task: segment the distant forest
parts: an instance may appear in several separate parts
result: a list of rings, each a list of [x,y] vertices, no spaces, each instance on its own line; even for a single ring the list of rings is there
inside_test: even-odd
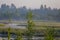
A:
[[[2,4],[0,8],[0,20],[5,20],[9,19],[9,15],[11,19],[14,20],[26,20],[26,16],[29,10],[31,10],[33,15],[33,20],[47,20],[56,21],[60,21],[60,9],[54,8],[53,9],[50,7],[47,8],[46,5],[41,5],[39,9],[27,9],[26,6],[21,7],[19,8],[15,8],[17,7],[13,4],[11,4],[11,6],[4,4]]]

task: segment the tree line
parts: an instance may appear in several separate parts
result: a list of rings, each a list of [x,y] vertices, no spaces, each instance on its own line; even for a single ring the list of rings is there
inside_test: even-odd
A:
[[[3,19],[10,19],[8,18],[8,14],[11,15],[11,19],[14,19],[14,20],[28,20],[25,17],[27,13],[30,10],[32,11],[32,14],[33,14],[33,20],[53,20],[53,21],[60,21],[60,9],[54,8],[52,9],[51,7],[46,7],[46,5],[41,5],[39,9],[27,9],[26,6],[23,6],[24,7],[16,8],[16,6],[14,4],[11,4],[11,6],[4,4],[2,4],[0,9],[0,20],[3,20]],[[9,12],[9,13],[8,13]]]

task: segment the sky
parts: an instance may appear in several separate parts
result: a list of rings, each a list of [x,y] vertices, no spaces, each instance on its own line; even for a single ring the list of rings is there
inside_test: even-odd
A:
[[[36,8],[40,8],[41,4],[45,5],[46,4],[48,8],[50,6],[52,8],[60,8],[60,0],[0,0],[0,7],[1,5],[1,4],[5,4],[6,2],[7,5],[11,5],[11,3],[16,4],[14,5],[18,8],[19,7],[26,6],[28,8],[32,8],[32,9]]]

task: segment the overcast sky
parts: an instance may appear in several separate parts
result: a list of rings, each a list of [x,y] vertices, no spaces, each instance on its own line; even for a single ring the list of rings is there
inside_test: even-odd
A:
[[[60,8],[60,0],[0,0],[0,7],[2,3],[3,4],[6,3],[7,5],[11,5],[11,3],[15,4],[16,7],[20,7],[25,6],[28,8],[40,8],[41,3],[42,4],[45,5],[46,3],[47,7],[51,6],[49,7],[56,8]]]

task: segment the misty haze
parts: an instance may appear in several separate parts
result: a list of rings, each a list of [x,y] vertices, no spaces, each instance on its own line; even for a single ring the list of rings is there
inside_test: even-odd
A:
[[[60,0],[0,0],[0,40],[60,40]]]

